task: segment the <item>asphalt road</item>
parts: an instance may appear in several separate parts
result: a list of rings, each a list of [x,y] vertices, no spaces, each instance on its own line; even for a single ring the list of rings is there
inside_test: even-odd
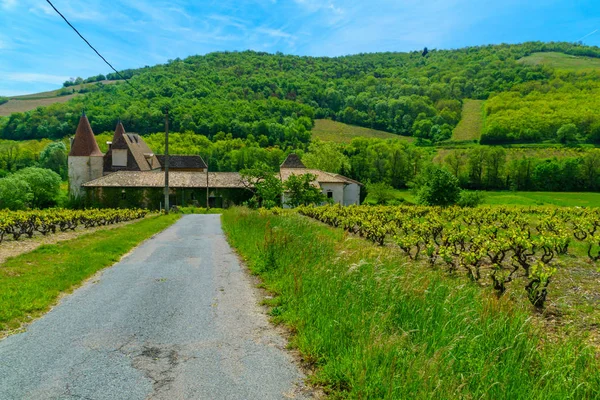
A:
[[[249,278],[225,239],[217,215],[190,215],[184,217],[173,226],[143,244],[120,262],[102,273],[65,298],[49,313],[29,326],[26,332],[11,336],[0,342],[0,400],[33,399],[262,399],[307,398],[309,394],[302,383],[304,377],[285,349],[285,341],[269,324],[266,316],[257,304],[258,296]]]

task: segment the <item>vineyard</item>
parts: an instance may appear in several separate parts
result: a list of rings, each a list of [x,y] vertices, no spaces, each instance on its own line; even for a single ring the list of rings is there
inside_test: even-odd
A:
[[[530,303],[540,310],[545,305],[548,289],[553,277],[564,262],[565,256],[572,255],[575,246],[584,250],[590,263],[597,263],[600,259],[600,210],[572,208],[566,209],[544,208],[519,209],[501,208],[477,209],[418,207],[325,206],[300,208],[300,213],[365,238],[379,245],[389,244],[400,248],[411,260],[424,259],[433,267],[442,267],[452,274],[463,273],[471,280],[482,285],[489,284],[498,296],[502,296],[511,282],[523,282]]]
[[[23,236],[31,238],[37,232],[45,235],[59,231],[63,232],[76,229],[78,227],[90,228],[118,223],[142,218],[147,215],[148,211],[140,209],[98,209],[80,210],[51,209],[47,210],[21,211],[0,211],[0,243],[8,236],[12,235],[13,240],[17,240]]]

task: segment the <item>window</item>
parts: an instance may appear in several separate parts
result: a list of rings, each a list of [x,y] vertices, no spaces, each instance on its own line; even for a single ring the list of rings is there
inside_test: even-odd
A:
[[[124,200],[126,199],[126,194],[125,190],[122,190],[121,193],[121,199]]]
[[[328,191],[327,194],[327,198],[333,198],[333,193],[332,191]]]

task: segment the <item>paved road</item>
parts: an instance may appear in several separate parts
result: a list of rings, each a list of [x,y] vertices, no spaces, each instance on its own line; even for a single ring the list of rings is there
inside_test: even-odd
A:
[[[111,399],[276,399],[309,397],[302,384],[303,376],[284,349],[285,342],[273,329],[257,304],[257,297],[250,281],[223,236],[218,215],[191,215],[184,217],[173,226],[142,245],[120,262],[64,299],[48,314],[31,325],[25,333],[14,335],[0,342],[0,399]]]

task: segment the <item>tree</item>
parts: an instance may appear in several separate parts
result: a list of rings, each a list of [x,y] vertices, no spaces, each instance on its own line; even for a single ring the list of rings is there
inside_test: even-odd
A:
[[[456,204],[459,199],[461,191],[458,179],[448,171],[442,168],[432,165],[425,170],[422,176],[418,180],[420,183],[417,193],[420,204],[436,206],[447,206]]]
[[[557,134],[557,138],[560,143],[565,144],[570,144],[576,142],[577,138],[578,130],[576,125],[572,123],[563,125],[558,129]]]
[[[52,170],[61,176],[62,179],[66,179],[68,173],[67,162],[67,148],[63,142],[53,142],[44,148],[40,154],[40,165],[44,168]]]
[[[21,210],[28,208],[33,198],[33,194],[31,188],[27,182],[16,176],[13,175],[0,179],[0,209]]]
[[[339,173],[350,170],[350,163],[348,159],[340,150],[340,146],[333,142],[324,142],[317,140],[310,143],[309,150],[303,157],[303,163],[308,167],[334,173]]]
[[[241,173],[242,179],[248,183],[250,190],[254,190],[254,195],[249,204],[254,204],[258,207],[271,208],[280,205],[283,192],[283,186],[281,181],[273,170],[267,165],[263,163],[259,163],[255,167],[242,170]]]
[[[291,175],[283,184],[287,200],[285,204],[293,208],[303,205],[320,204],[324,203],[327,199],[319,187],[314,185],[316,178],[315,174],[305,174],[301,175]]]
[[[56,205],[60,192],[61,177],[53,171],[48,169],[36,167],[30,167],[21,170],[12,175],[14,177],[23,181],[29,185],[32,195],[31,206],[37,208],[42,208]]]
[[[380,205],[384,205],[390,201],[395,199],[394,191],[393,187],[383,182],[376,183],[367,183],[366,188],[369,198],[369,202],[370,202]]]

